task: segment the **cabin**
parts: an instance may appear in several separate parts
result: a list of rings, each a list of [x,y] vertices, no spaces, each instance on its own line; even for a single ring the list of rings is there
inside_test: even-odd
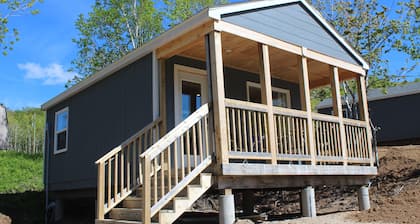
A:
[[[390,145],[413,144],[420,144],[420,132],[417,126],[420,122],[420,117],[418,116],[420,97],[420,81],[399,86],[390,87],[386,89],[371,89],[367,91],[367,99],[369,103],[369,113],[373,125],[377,127],[376,138],[378,145]],[[324,114],[331,114],[332,108],[332,100],[330,98],[324,100],[317,105],[317,112]],[[343,104],[343,117],[351,117],[346,105]],[[358,116],[358,112],[357,108],[353,108],[354,115]],[[356,101],[355,105],[359,104],[356,96]],[[394,119],[397,115],[398,119]]]
[[[88,78],[45,103],[42,107],[47,111],[46,166],[46,187],[50,200],[59,201],[81,195],[96,199],[96,223],[172,223],[209,189],[220,191],[220,223],[233,223],[235,218],[234,194],[237,190],[273,188],[290,188],[301,189],[301,209],[304,216],[316,216],[314,187],[328,185],[346,185],[359,186],[359,208],[369,209],[368,181],[377,174],[374,158],[366,94],[365,75],[370,66],[332,27],[317,11],[304,0],[272,0],[268,1],[253,1],[208,8],[171,29]],[[350,78],[357,81],[361,115],[359,120],[343,118],[339,83]],[[312,112],[310,90],[327,85],[333,89],[333,116]]]

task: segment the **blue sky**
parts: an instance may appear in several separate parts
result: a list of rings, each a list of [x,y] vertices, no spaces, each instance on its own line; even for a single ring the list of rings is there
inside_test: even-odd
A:
[[[75,0],[69,1],[45,0],[43,4],[38,4],[36,8],[40,9],[40,14],[33,16],[29,14],[11,18],[10,23],[10,27],[16,27],[20,33],[20,40],[15,45],[13,50],[6,56],[0,56],[0,103],[4,104],[11,109],[19,109],[23,107],[38,107],[43,103],[52,97],[65,90],[64,85],[66,80],[73,75],[67,72],[71,61],[76,54],[77,50],[71,39],[77,36],[77,32],[74,27],[74,23],[80,13],[87,13],[93,3],[93,0]]]
[[[19,109],[25,107],[38,107],[49,99],[65,90],[64,85],[66,81],[75,75],[67,72],[70,67],[71,60],[75,57],[77,50],[71,39],[77,36],[77,32],[74,26],[74,23],[80,13],[86,13],[90,10],[93,0],[76,0],[68,1],[46,0],[41,4],[36,6],[40,10],[40,14],[33,16],[28,14],[23,16],[13,17],[10,21],[10,27],[15,27],[19,30],[21,40],[14,46],[14,50],[10,52],[7,56],[0,56],[0,103],[4,104],[11,109]],[[390,56],[391,61],[390,68],[391,72],[396,71],[398,67],[404,63],[400,55],[394,54]],[[410,74],[413,77],[417,77],[420,69],[418,69]]]

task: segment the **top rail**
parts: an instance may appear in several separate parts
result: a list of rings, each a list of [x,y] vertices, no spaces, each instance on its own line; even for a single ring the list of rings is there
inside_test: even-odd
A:
[[[251,110],[261,112],[267,112],[267,109],[265,105],[251,102],[244,101],[231,99],[225,99],[225,103],[226,107],[230,107],[242,109],[247,110]]]
[[[180,133],[183,133],[189,129],[197,122],[206,115],[207,115],[209,111],[208,104],[206,104],[202,106],[174,128],[158,141],[150,147],[150,148],[140,155],[141,158],[148,157],[152,158],[157,156],[158,155],[163,151],[172,143],[178,138]]]
[[[123,142],[118,146],[113,149],[107,153],[95,162],[95,164],[103,163],[112,157],[117,153],[121,151],[122,149],[123,148],[135,139],[142,135],[143,134],[148,131],[155,126],[159,125],[159,124],[162,120],[163,119],[159,118],[157,119],[133,135]]]

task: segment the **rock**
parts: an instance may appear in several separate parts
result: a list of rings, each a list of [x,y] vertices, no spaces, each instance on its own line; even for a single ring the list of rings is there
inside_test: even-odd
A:
[[[0,224],[11,224],[12,222],[11,218],[7,216],[0,213]]]

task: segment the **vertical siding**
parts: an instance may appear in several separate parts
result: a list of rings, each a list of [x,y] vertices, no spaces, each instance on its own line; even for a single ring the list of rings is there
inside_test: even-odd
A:
[[[330,56],[355,64],[360,64],[336,39],[331,33],[327,30],[313,17],[306,11],[300,3],[296,3],[279,6],[225,15],[222,19],[227,22],[256,31],[290,43],[305,47]]]
[[[85,90],[57,105],[47,111],[47,120],[49,127],[49,137],[50,157],[49,178],[51,190],[63,190],[68,189],[91,188],[96,187],[96,170],[95,161],[140,129],[152,121],[153,116],[152,95],[152,56],[148,55],[110,76]],[[68,151],[57,155],[53,155],[54,126],[55,112],[67,106],[69,110],[68,143]]]
[[[206,65],[204,62],[182,57],[176,56],[166,60],[166,94],[167,116],[167,124],[168,130],[172,129],[174,126],[174,65],[177,64],[191,67],[206,70]],[[246,82],[249,81],[259,83],[259,75],[257,74],[247,72],[225,67],[224,70],[224,74],[225,92],[225,97],[235,99],[246,101],[247,100],[246,89]],[[273,78],[272,81],[272,86],[280,88],[289,89],[291,94],[291,106],[295,109],[300,109],[300,105],[299,86],[296,84]]]

